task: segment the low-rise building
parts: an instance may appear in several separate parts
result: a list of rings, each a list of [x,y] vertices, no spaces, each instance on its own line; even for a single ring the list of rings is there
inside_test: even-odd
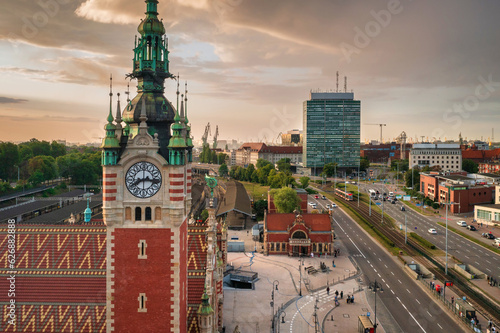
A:
[[[450,208],[451,213],[461,213],[474,212],[474,205],[490,204],[493,202],[496,184],[498,184],[500,177],[493,177],[488,174],[477,174],[469,175],[465,172],[450,173],[436,172],[420,173],[420,188],[424,195],[432,200],[441,203],[454,203]]]
[[[372,163],[386,163],[390,158],[391,160],[398,159],[407,159],[411,148],[411,144],[406,144],[406,149],[404,153],[405,154],[401,154],[401,145],[395,142],[390,143],[382,144],[373,144],[373,143],[361,145],[360,156],[368,159]]]
[[[281,254],[291,256],[305,256],[329,254],[333,254],[334,248],[334,235],[331,224],[330,216],[327,214],[291,214],[265,214],[264,225],[264,255],[277,254]]]
[[[298,146],[268,146],[263,143],[244,143],[236,152],[236,165],[247,166],[250,164],[256,165],[258,159],[260,158],[268,161],[274,164],[284,158],[289,158],[292,164],[297,164],[302,163],[302,147]]]
[[[414,144],[410,152],[410,157],[409,166],[412,168],[417,166],[422,168],[427,166],[432,167],[440,167],[441,171],[458,172],[462,170],[462,151],[459,144],[444,144],[422,143],[420,144]]]

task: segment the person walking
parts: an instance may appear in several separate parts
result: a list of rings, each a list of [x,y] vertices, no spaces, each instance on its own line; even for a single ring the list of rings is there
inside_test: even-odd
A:
[[[327,291],[327,295],[329,295],[330,290],[329,285],[326,290]]]
[[[338,297],[339,293],[337,289],[335,292],[336,297]]]
[[[343,291],[341,291],[340,294],[340,298],[343,299]]]

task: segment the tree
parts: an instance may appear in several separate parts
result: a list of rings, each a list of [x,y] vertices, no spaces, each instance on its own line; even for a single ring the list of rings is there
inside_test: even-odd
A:
[[[279,171],[284,172],[289,172],[291,169],[291,159],[289,158],[284,158],[282,159],[281,159],[276,163]]]
[[[263,159],[259,158],[257,161],[256,165],[257,169],[260,169],[268,165],[270,165],[274,167],[271,162],[268,161]]]
[[[56,163],[54,158],[50,156],[36,156],[29,160],[28,165],[28,170],[31,176],[38,171],[43,175],[42,178],[43,181],[53,179],[57,176],[57,168]]]
[[[412,187],[412,181],[414,186],[413,190],[415,191],[418,191],[419,189],[420,177],[420,169],[417,167],[414,168],[405,173],[405,181],[406,187]],[[413,181],[412,178],[412,172],[413,174]]]
[[[240,168],[239,166],[235,166],[233,165],[230,170],[229,175],[231,178],[236,179],[236,176],[238,168]]]
[[[268,201],[266,200],[258,200],[254,202],[253,210],[256,215],[257,219],[259,220],[263,218],[265,209],[267,209],[268,203]]]
[[[271,191],[271,196],[273,196],[274,204],[276,208],[278,213],[292,213],[295,209],[300,208],[300,204],[301,200],[298,196],[296,191],[287,187],[285,187],[278,190]]]
[[[408,170],[409,166],[409,161],[407,160],[392,160],[391,163],[391,170],[394,171],[404,172]]]
[[[16,166],[19,166],[20,158],[18,146],[12,143],[8,142],[3,142],[5,143],[0,143],[0,179],[9,180],[7,179],[17,178],[17,170]]]
[[[367,157],[361,157],[360,162],[360,171],[365,171],[370,167],[370,163]]]
[[[220,164],[225,164],[228,159],[228,155],[223,153],[219,153],[218,155],[217,153],[217,161],[213,162],[215,163]]]
[[[62,144],[57,143],[56,141],[52,141],[51,145],[51,156],[55,158],[62,156],[66,154],[66,146]]]
[[[269,164],[266,165],[260,168],[259,167],[257,171],[258,175],[258,180],[260,184],[264,185],[268,184],[268,177],[271,171],[274,170],[275,170],[273,165],[269,163]]]
[[[470,173],[477,173],[479,169],[478,164],[472,160],[468,159],[464,159],[462,162],[462,169],[467,172]]]
[[[209,214],[207,209],[206,209],[204,210],[203,210],[200,216],[200,219],[203,221],[205,221],[207,218],[208,220]]]
[[[220,166],[218,171],[219,175],[220,176],[224,177],[228,175],[229,171],[227,166],[225,163]]]
[[[308,177],[304,176],[300,178],[299,181],[304,189],[308,187],[310,180],[310,178]]]
[[[97,184],[98,176],[94,166],[91,161],[85,159],[78,162],[76,166],[71,172],[72,182],[79,185],[92,185]]]
[[[250,182],[252,181],[252,177],[255,170],[255,168],[253,164],[249,164],[245,171],[245,180]]]
[[[337,163],[328,163],[324,165],[323,169],[323,173],[328,177],[332,177],[335,173],[337,165]]]
[[[202,163],[209,163],[212,161],[212,157],[210,148],[208,144],[205,144],[199,157],[199,161]]]

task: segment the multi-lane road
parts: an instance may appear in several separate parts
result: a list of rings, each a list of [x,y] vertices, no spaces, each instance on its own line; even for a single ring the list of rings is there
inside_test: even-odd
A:
[[[384,290],[384,293],[377,293],[378,301],[382,302],[384,306],[378,305],[377,322],[381,322],[387,332],[463,332],[463,328],[445,312],[441,309],[439,305],[418,286],[414,280],[404,273],[401,263],[397,262],[381,247],[366,234],[362,228],[340,209],[336,208],[333,214],[334,225],[337,238],[341,240],[349,252],[356,260],[365,277],[366,286],[376,281],[381,283]],[[332,204],[329,200],[316,199],[309,195],[309,202],[315,202],[319,209],[326,208],[326,204]]]
[[[500,255],[489,250],[473,242],[448,230],[448,254],[454,256],[464,263],[475,267],[482,271],[487,275],[495,277],[500,281]],[[405,211],[401,211],[402,203],[391,204],[388,200],[384,202],[379,200],[379,202],[383,202],[384,206],[384,212],[395,219],[397,224],[402,224],[404,229],[405,213],[407,220],[407,228],[408,232],[415,232],[431,242],[442,250],[446,250],[446,229],[430,219],[407,207]],[[362,185],[363,190],[367,192],[370,187],[382,193],[389,193],[383,184],[373,184],[371,185]],[[454,220],[450,222],[450,219],[448,222],[450,226],[461,229],[465,232],[481,232],[479,231],[470,231],[465,228],[458,226]],[[431,228],[437,229],[437,234],[430,234],[427,230]]]

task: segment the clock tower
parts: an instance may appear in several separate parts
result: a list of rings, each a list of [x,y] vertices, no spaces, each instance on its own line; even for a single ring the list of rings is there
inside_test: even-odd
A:
[[[157,0],[146,0],[147,7],[146,16],[139,25],[140,38],[136,38],[132,73],[128,75],[131,79],[137,79],[137,96],[129,101],[122,112],[119,99],[115,119],[112,113],[113,93],[110,91],[110,108],[105,129],[106,135],[102,143],[103,187],[103,218],[107,228],[107,304],[106,308],[107,332],[186,332],[187,312],[187,216],[191,207],[191,181],[192,143],[187,116],[187,95],[181,102],[181,111],[176,108],[164,97],[164,80],[175,77],[169,71],[168,44],[163,23],[158,19]]]

